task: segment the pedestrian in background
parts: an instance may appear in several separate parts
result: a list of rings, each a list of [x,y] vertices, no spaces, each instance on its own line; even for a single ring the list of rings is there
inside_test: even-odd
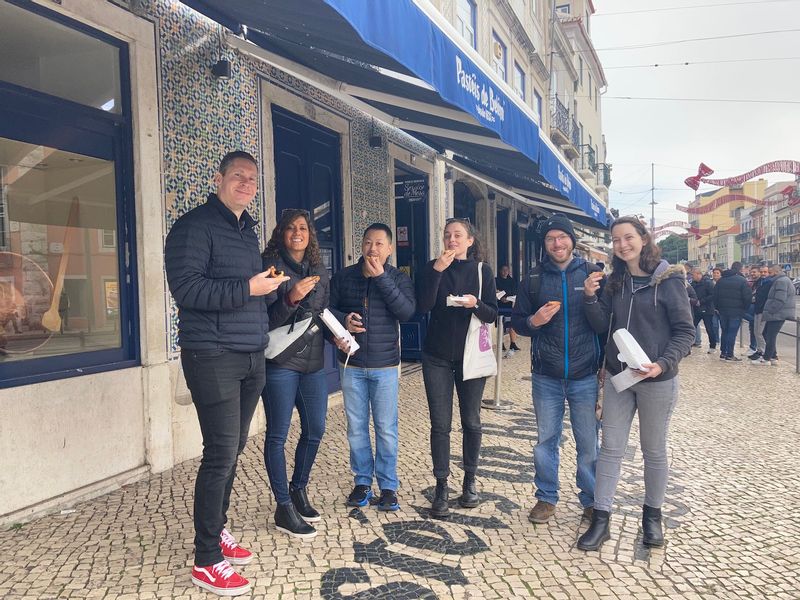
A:
[[[773,265],[770,269],[770,274],[773,279],[763,310],[765,349],[763,360],[770,361],[771,366],[777,366],[778,362],[776,346],[779,333],[785,321],[790,319],[794,319],[796,314],[795,291],[792,281],[778,265]]]
[[[770,276],[769,267],[763,264],[759,269],[760,275],[758,282],[754,289],[754,299],[753,303],[754,317],[754,331],[756,338],[756,350],[748,358],[755,363],[761,364],[762,358],[766,348],[766,342],[764,336],[764,327],[763,312],[771,284],[773,280]]]
[[[495,280],[490,266],[484,262],[482,247],[476,231],[467,219],[448,219],[444,232],[444,250],[440,256],[426,265],[418,292],[418,308],[421,313],[431,312],[422,358],[423,377],[429,409],[431,455],[436,486],[430,514],[437,517],[444,517],[449,513],[450,437],[452,421],[454,387],[457,394],[462,431],[462,451],[464,475],[459,503],[463,508],[475,508],[479,502],[475,478],[479,460],[482,432],[480,412],[486,377],[464,379],[463,365],[465,344],[472,314],[484,323],[494,323],[498,313]],[[463,298],[457,303],[447,302],[450,295]],[[479,267],[482,282],[479,286]]]
[[[720,355],[720,360],[734,361],[738,362],[742,360],[733,353],[739,328],[747,310],[752,302],[752,293],[746,279],[741,273],[742,264],[737,261],[732,264],[730,269],[723,272],[714,289],[713,297],[715,309],[719,316],[722,332]]]
[[[693,316],[695,327],[699,327],[699,324],[702,320],[709,340],[709,348],[708,353],[715,353],[718,341],[717,338],[717,333],[713,325],[714,304],[713,303],[713,293],[714,285],[709,277],[704,276],[700,267],[693,267],[691,273],[692,280],[691,285],[694,290],[697,300],[697,305],[693,306]]]
[[[517,295],[517,281],[512,275],[509,265],[503,265],[500,269],[499,274],[495,281],[497,292],[504,292],[504,294],[498,301],[498,308],[505,309],[509,312],[513,307],[513,301],[508,299]],[[507,312],[503,317],[504,331],[508,332],[510,343],[508,351],[504,354],[503,358],[509,358],[520,350],[516,343],[517,334],[511,325],[511,317]],[[505,351],[505,345],[501,348]]]
[[[642,517],[643,544],[647,546],[663,546],[661,509],[665,496],[668,477],[667,443],[669,424],[679,393],[678,364],[690,351],[695,331],[687,294],[684,267],[670,265],[660,258],[660,250],[643,224],[636,217],[623,217],[613,223],[611,233],[614,256],[608,284],[598,299],[599,283],[590,276],[584,283],[584,310],[595,332],[603,332],[612,318],[612,331],[625,328],[640,345],[652,362],[642,365],[642,380],[618,393],[608,376],[605,381],[602,420],[602,444],[597,463],[594,510],[590,527],[578,540],[577,547],[584,550],[597,550],[610,536],[610,517],[617,485],[634,415],[638,412],[640,441],[644,463],[645,494]],[[620,360],[617,346],[612,336],[606,348],[606,367],[610,377],[618,374],[626,367]]]
[[[288,355],[284,353],[266,361],[266,382],[262,395],[266,418],[266,433],[264,445],[264,458],[271,489],[276,501],[275,522],[277,529],[294,537],[309,539],[317,534],[311,523],[319,521],[322,517],[309,501],[307,490],[310,475],[325,428],[328,394],[324,365],[324,327],[319,317],[329,301],[329,276],[320,254],[316,232],[307,210],[289,209],[283,211],[262,256],[265,271],[271,268],[285,274],[289,279],[283,283],[269,309],[270,329],[312,319],[296,350]],[[301,433],[294,454],[294,468],[291,482],[287,481],[285,445],[295,408],[299,414]]]

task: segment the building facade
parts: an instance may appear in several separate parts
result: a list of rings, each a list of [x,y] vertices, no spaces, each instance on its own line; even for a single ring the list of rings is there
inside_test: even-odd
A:
[[[544,134],[538,163],[484,126],[466,110],[457,111],[408,74],[363,67],[364,59],[392,65],[341,23],[346,3],[315,1],[319,13],[338,25],[329,32],[331,42],[353,44],[358,55],[292,54],[266,33],[271,19],[239,21],[224,2],[215,4],[221,16],[212,18],[195,9],[202,3],[171,0],[63,0],[59,2],[0,2],[0,238],[0,419],[9,426],[0,440],[4,485],[0,487],[0,520],[13,522],[112,489],[201,454],[200,433],[177,358],[177,311],[164,283],[163,240],[177,218],[206,199],[219,159],[232,148],[253,153],[261,167],[260,191],[251,209],[265,243],[283,207],[305,208],[313,215],[326,265],[332,272],[358,259],[362,231],[373,221],[387,222],[396,234],[395,263],[414,278],[426,261],[439,254],[446,217],[468,216],[484,238],[493,268],[509,263],[519,277],[536,261],[535,222],[555,211],[566,212],[586,233],[599,230],[604,222],[606,198],[595,177],[582,177],[579,157],[551,149],[550,32],[560,31],[574,72],[573,97],[589,27],[565,23],[542,1],[438,2],[399,0],[385,6],[427,19],[497,93],[490,106],[495,116],[512,115]],[[405,358],[417,359],[426,329],[424,314],[400,326]],[[398,105],[394,85],[417,91],[420,99]],[[339,387],[331,349],[327,356],[330,390]],[[367,81],[383,76],[380,90],[357,85],[353,73]],[[290,15],[290,2],[274,2],[272,17]],[[597,92],[599,64],[584,66]],[[591,134],[596,156],[605,152],[601,133]],[[596,116],[583,121],[593,132],[599,128],[599,99]],[[261,411],[253,421],[253,432],[265,427]],[[285,35],[306,35],[299,21]],[[584,48],[574,53],[570,30]],[[586,202],[575,204],[576,189]],[[427,120],[408,116],[425,112]]]

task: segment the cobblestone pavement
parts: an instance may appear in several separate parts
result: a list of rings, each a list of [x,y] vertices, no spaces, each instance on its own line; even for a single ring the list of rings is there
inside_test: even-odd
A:
[[[449,520],[431,520],[427,513],[432,484],[427,412],[419,371],[404,377],[401,386],[400,512],[390,514],[346,508],[343,501],[351,486],[342,406],[334,403],[330,411],[327,431],[309,490],[324,513],[317,538],[303,543],[276,532],[272,523],[274,507],[260,453],[263,435],[249,441],[235,485],[229,527],[258,558],[241,570],[254,583],[251,598],[504,598],[508,597],[575,598],[800,598],[800,521],[798,513],[800,418],[796,409],[800,379],[787,364],[776,368],[719,362],[717,356],[697,350],[682,363],[681,398],[673,420],[671,444],[672,476],[665,508],[667,546],[649,551],[641,545],[638,523],[643,492],[637,431],[632,434],[612,522],[612,538],[599,553],[584,553],[573,546],[583,527],[574,487],[575,459],[571,433],[564,436],[561,478],[562,496],[556,516],[546,525],[533,526],[526,518],[532,503],[532,445],[536,431],[530,401],[527,351],[504,361],[503,397],[514,402],[511,412],[484,411],[485,429],[479,483],[484,502],[474,510],[455,509]],[[74,512],[50,516],[1,532],[0,598],[211,598],[189,582],[192,546],[191,500],[196,462],[191,461],[168,472],[74,507]],[[459,488],[461,473],[456,455],[450,488]],[[454,423],[453,452],[460,453],[460,428]]]

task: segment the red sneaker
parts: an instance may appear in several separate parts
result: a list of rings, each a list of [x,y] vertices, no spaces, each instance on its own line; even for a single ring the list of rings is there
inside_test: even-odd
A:
[[[236,596],[246,593],[250,590],[251,586],[249,581],[238,574],[226,560],[224,560],[211,566],[193,566],[191,577],[193,583],[204,589],[221,596]]]
[[[244,565],[250,563],[253,558],[253,554],[249,551],[239,545],[227,529],[223,529],[220,538],[220,546],[222,550],[223,557],[232,565]]]

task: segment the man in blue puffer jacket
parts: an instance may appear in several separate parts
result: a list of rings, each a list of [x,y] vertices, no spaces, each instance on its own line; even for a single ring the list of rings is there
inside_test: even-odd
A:
[[[345,364],[347,357],[341,340],[337,340],[340,373],[346,414],[351,467],[354,477],[354,488],[347,501],[348,506],[366,507],[372,497],[371,485],[374,476],[381,491],[378,509],[392,511],[399,508],[396,492],[399,484],[397,473],[398,439],[398,367],[400,360],[399,322],[409,321],[417,309],[413,283],[407,274],[386,262],[393,250],[391,229],[384,224],[376,223],[367,227],[362,240],[362,256],[358,263],[336,272],[331,281],[330,296],[330,310],[353,336],[360,347]],[[369,429],[370,411],[375,428],[376,448],[373,456]]]
[[[540,231],[547,256],[529,275],[520,287],[512,315],[512,325],[518,334],[531,337],[532,384],[534,410],[537,424],[537,442],[534,448],[535,485],[537,502],[530,512],[529,521],[539,524],[544,523],[554,514],[559,497],[559,447],[565,411],[565,400],[569,404],[571,424],[576,443],[577,455],[576,481],[585,518],[590,518],[594,501],[595,467],[598,451],[598,424],[595,413],[598,390],[597,374],[600,366],[600,344],[582,309],[584,282],[590,272],[600,272],[598,267],[573,254],[576,241],[572,225],[565,215],[555,214],[542,225]]]
[[[184,375],[196,409],[203,439],[203,454],[196,481],[194,502],[195,558],[191,578],[196,585],[220,595],[239,595],[249,590],[250,583],[233,570],[229,564],[246,564],[254,557],[239,545],[224,527],[238,458],[246,443],[250,423],[265,382],[265,364],[263,352],[267,344],[268,318],[266,297],[289,277],[269,277],[270,273],[263,272],[258,237],[254,230],[256,223],[246,209],[257,193],[258,171],[255,159],[249,153],[238,151],[224,156],[215,177],[216,193],[209,194],[207,201],[180,217],[172,227],[166,239],[165,264],[168,285],[178,307],[179,344]]]

